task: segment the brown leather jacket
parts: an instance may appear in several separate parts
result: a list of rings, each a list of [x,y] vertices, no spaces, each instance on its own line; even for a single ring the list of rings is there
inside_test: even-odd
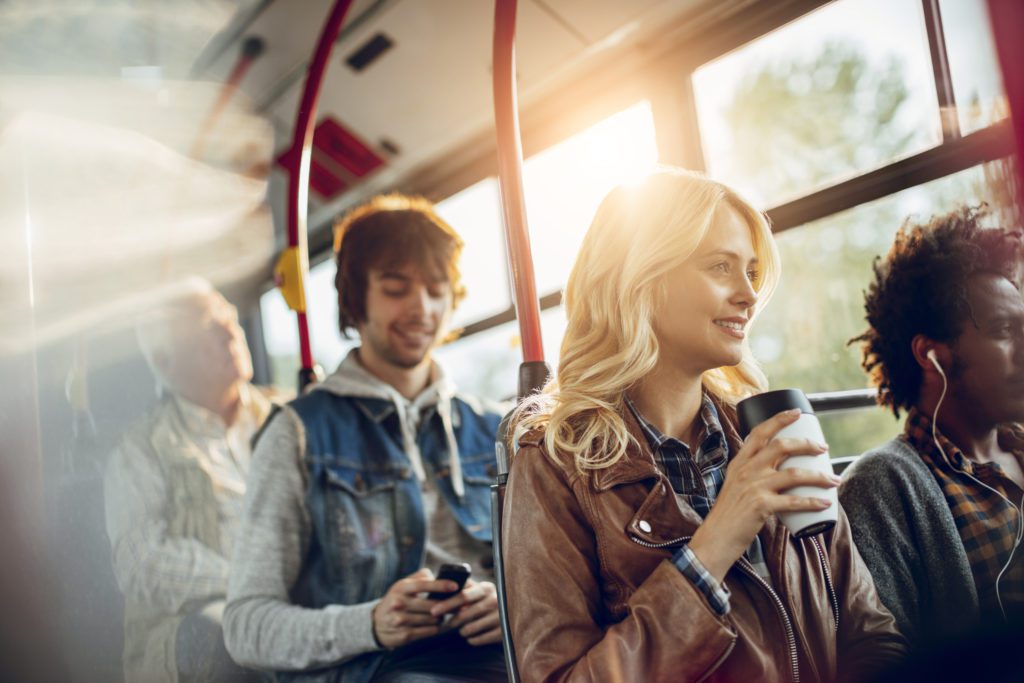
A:
[[[676,548],[691,537],[702,520],[692,508],[679,505],[667,481],[658,468],[633,416],[623,415],[638,444],[611,468],[579,474],[567,456],[558,465],[542,451],[543,434],[533,432],[522,437],[508,483],[503,524],[507,589],[511,628],[521,677],[525,681],[863,681],[901,659],[907,645],[877,595],[870,575],[852,542],[845,514],[830,533],[798,541],[773,516],[760,533],[771,578],[770,588],[743,558],[729,570],[724,583],[731,592],[729,613],[722,618],[670,560]],[[732,455],[740,450],[732,410],[718,407]]]

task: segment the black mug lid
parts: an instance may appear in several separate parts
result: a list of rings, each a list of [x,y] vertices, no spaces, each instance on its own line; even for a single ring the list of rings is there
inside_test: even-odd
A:
[[[740,401],[736,407],[738,418],[740,436],[745,439],[753,428],[780,412],[798,407],[804,413],[814,415],[813,408],[804,393],[799,389],[780,389],[759,394]]]

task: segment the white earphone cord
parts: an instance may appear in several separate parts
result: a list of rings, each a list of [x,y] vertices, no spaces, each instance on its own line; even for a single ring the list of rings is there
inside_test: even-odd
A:
[[[932,427],[933,441],[945,460],[953,469],[974,481],[978,484],[994,493],[1004,500],[1018,515],[1018,524],[1014,542],[1008,559],[997,576],[995,587],[997,601],[1004,621],[1008,621],[999,590],[999,583],[1012,562],[1017,548],[1024,537],[1024,496],[1019,507],[1013,504],[1008,497],[965,471],[955,467],[945,452],[937,438],[936,430],[938,413],[947,392],[948,382],[945,373],[931,351],[928,357],[935,366],[943,380],[943,389],[933,414]]]

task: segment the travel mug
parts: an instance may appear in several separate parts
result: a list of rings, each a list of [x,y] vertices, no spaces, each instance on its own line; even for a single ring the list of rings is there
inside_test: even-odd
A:
[[[737,405],[740,436],[745,439],[756,426],[780,412],[796,408],[802,410],[799,419],[778,432],[777,437],[805,439],[820,443],[826,443],[820,424],[807,397],[798,389],[783,389],[764,393],[740,401]],[[801,538],[822,533],[832,528],[837,521],[838,509],[838,493],[835,487],[825,489],[812,486],[797,486],[782,493],[804,497],[825,498],[833,504],[824,510],[803,512],[784,512],[777,515],[794,537]],[[834,473],[828,451],[818,455],[799,455],[786,458],[777,468],[781,471],[792,468],[801,468],[829,474]]]

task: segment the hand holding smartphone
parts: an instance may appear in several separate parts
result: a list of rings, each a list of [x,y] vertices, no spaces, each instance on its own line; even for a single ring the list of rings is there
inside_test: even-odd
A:
[[[457,590],[448,593],[434,592],[427,595],[428,600],[444,600],[454,595],[462,590],[471,573],[471,567],[466,563],[450,564],[452,563],[446,563],[441,565],[436,574],[435,580],[447,580],[455,582],[458,586]]]

